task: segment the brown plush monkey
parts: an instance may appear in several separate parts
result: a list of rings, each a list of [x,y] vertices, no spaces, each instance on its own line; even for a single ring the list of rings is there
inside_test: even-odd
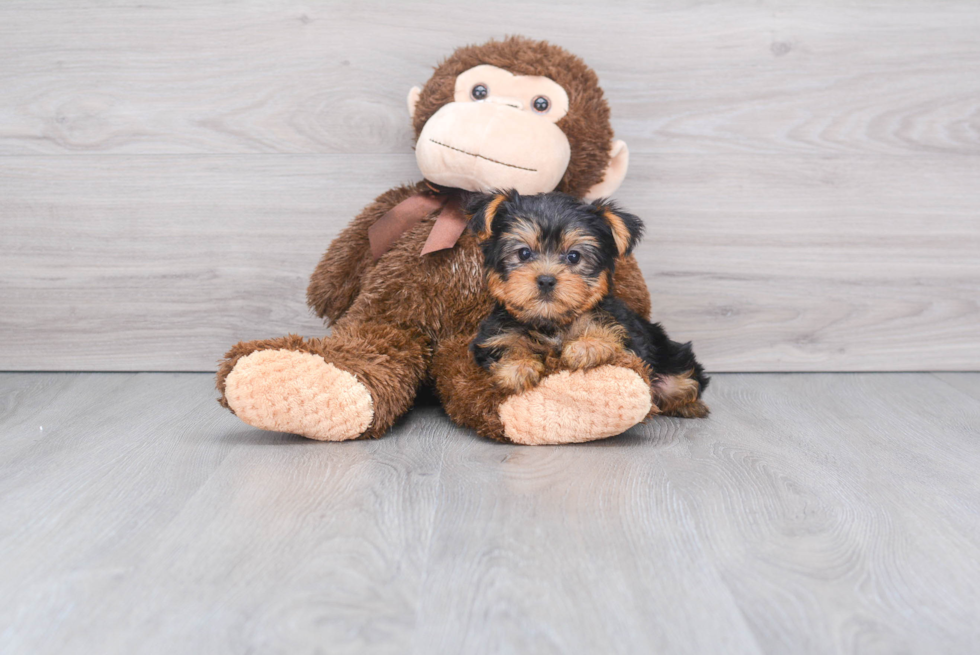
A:
[[[459,209],[461,192],[513,187],[525,195],[558,190],[585,198],[614,193],[625,175],[629,156],[624,143],[612,139],[608,107],[594,72],[578,58],[548,43],[515,37],[460,49],[438,66],[424,88],[411,90],[408,101],[417,138],[416,155],[426,181],[390,190],[377,198],[336,238],[316,268],[308,290],[309,305],[333,325],[330,337],[305,339],[295,336],[239,343],[228,352],[216,377],[222,404],[252,426],[331,441],[381,437],[411,405],[421,384],[433,383],[450,418],[492,439],[531,444],[580,442],[617,435],[656,412],[659,391],[668,386],[631,354],[589,371],[547,370],[539,386],[516,395],[496,388],[486,371],[477,365],[467,347],[492,305],[484,284],[482,254]],[[649,295],[635,261],[628,256],[616,267],[615,293],[643,317],[649,316]],[[684,407],[671,413],[690,416],[698,410]]]

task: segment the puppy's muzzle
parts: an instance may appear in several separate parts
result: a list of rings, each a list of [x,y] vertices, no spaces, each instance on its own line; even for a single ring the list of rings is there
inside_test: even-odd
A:
[[[536,280],[539,292],[541,295],[548,296],[554,291],[557,281],[556,277],[552,275],[539,275]]]

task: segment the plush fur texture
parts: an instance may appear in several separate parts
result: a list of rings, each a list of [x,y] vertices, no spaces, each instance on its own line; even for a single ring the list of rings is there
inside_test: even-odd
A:
[[[238,416],[251,425],[264,429],[301,434],[316,440],[340,441],[356,438],[368,428],[373,419],[373,402],[370,392],[354,375],[325,362],[319,355],[300,351],[268,349],[256,351],[239,359],[229,375],[228,402],[236,407]],[[278,407],[281,411],[271,412],[270,407]]]
[[[500,413],[506,425],[505,436],[513,442],[528,445],[544,445],[586,442],[618,435],[637,424],[656,411],[656,407],[645,393],[649,387],[647,381],[635,371],[620,366],[606,365],[591,370],[561,371],[547,377],[531,391],[511,396],[501,404]],[[602,389],[606,392],[598,401],[594,396],[594,389]]]
[[[514,36],[500,41],[493,40],[481,45],[460,48],[438,66],[433,75],[423,88],[416,107],[413,125],[417,138],[428,119],[445,104],[453,100],[456,76],[480,64],[494,65],[517,75],[540,75],[552,79],[565,89],[569,97],[569,111],[557,124],[568,139],[571,150],[569,165],[557,190],[581,197],[601,181],[609,159],[613,133],[609,119],[610,111],[596,75],[580,58],[546,42]]]
[[[431,353],[429,342],[417,329],[396,327],[380,323],[352,322],[345,325],[337,325],[330,337],[307,339],[294,335],[273,339],[240,343],[227,353],[218,374],[218,388],[222,395],[220,403],[242,417],[242,405],[236,405],[236,399],[247,398],[250,405],[254,405],[256,383],[272,390],[259,389],[259,398],[267,405],[263,413],[273,415],[295,413],[295,401],[289,394],[270,392],[277,386],[281,386],[289,374],[299,379],[292,386],[298,389],[305,384],[313,384],[308,365],[284,371],[284,357],[265,362],[266,366],[250,376],[274,379],[277,383],[249,381],[250,391],[229,387],[242,381],[233,375],[240,360],[255,353],[268,350],[291,351],[316,355],[331,366],[351,374],[371,394],[373,418],[367,430],[360,434],[349,435],[348,438],[374,438],[382,435],[412,404],[420,382],[424,378]],[[322,425],[325,419],[310,419],[309,424]],[[317,405],[311,404],[307,409],[321,413]],[[248,409],[245,414],[255,415],[258,410]],[[297,430],[297,434],[312,437],[309,433]],[[322,440],[342,440],[321,436]],[[345,380],[344,388],[349,391],[349,384]]]
[[[268,416],[297,411],[293,396],[307,383],[329,395],[329,377],[339,381],[344,392],[359,395],[349,378],[335,375],[334,369],[347,373],[370,394],[372,405],[369,427],[353,438],[379,438],[410,407],[421,385],[432,384],[451,419],[489,438],[526,443],[598,438],[622,431],[647,414],[656,412],[656,386],[642,360],[631,353],[619,353],[613,362],[582,375],[547,377],[568,369],[558,357],[546,360],[540,386],[519,397],[496,386],[486,371],[475,363],[468,347],[481,321],[495,306],[483,277],[483,253],[474,234],[464,233],[454,248],[419,256],[435,220],[430,215],[401,236],[387,253],[375,262],[369,248],[367,229],[400,201],[429,190],[422,182],[385,191],[347,226],[333,242],[313,273],[307,294],[310,307],[333,325],[330,337],[305,339],[295,335],[236,344],[226,355],[216,377],[222,405],[241,415]],[[568,91],[571,107],[559,124],[572,145],[572,159],[559,188],[579,196],[601,180],[609,158],[612,134],[607,107],[594,73],[575,56],[546,43],[517,38],[461,49],[438,67],[420,96],[415,117],[416,135],[439,106],[452,99],[455,74],[477,64],[492,64],[519,74],[550,76]],[[632,256],[618,257],[613,282],[619,297],[640,316],[649,316],[650,303],[644,280]],[[541,426],[538,417],[543,413],[569,413],[571,405],[591,428],[561,436]],[[335,439],[350,438],[349,426],[365,415],[354,413],[336,433],[305,434],[314,438]],[[316,419],[302,418],[289,425],[328,426],[323,403],[313,402]],[[263,351],[281,351],[309,354],[319,359],[278,355],[250,356]],[[239,362],[249,367],[248,375],[234,375]],[[258,427],[288,425],[263,418]],[[264,377],[275,381],[264,388],[257,381]],[[604,400],[627,393],[621,402]]]
[[[482,323],[471,347],[476,363],[490,372],[498,387],[519,394],[535,387],[543,376],[546,358],[557,356],[571,370],[585,370],[608,364],[627,351],[638,355],[650,369],[661,411],[686,416],[707,415],[707,408],[699,398],[709,382],[690,345],[671,341],[661,326],[642,318],[615,296],[612,282],[617,259],[630,253],[642,235],[642,221],[603,199],[590,204],[558,192],[525,196],[513,191],[475,197],[470,206],[471,228],[481,241],[489,290],[497,305]]]
[[[366,235],[367,227],[397,203],[422,188],[422,184],[388,191],[365,209],[335,240],[314,273],[309,290],[309,305],[334,324],[331,337],[304,339],[296,335],[238,344],[228,352],[217,374],[222,405],[234,411],[234,407],[225,396],[225,380],[240,358],[259,350],[282,349],[318,354],[328,363],[351,373],[368,388],[374,400],[374,423],[359,437],[372,439],[383,435],[400,415],[409,408],[421,383],[432,381],[451,419],[489,437],[507,441],[497,410],[509,394],[497,392],[485,371],[476,365],[467,348],[480,323],[494,305],[483,280],[483,256],[475,235],[464,233],[454,249],[419,257],[419,253],[435,220],[431,216],[409,231],[376,264],[372,264]],[[616,271],[617,288],[631,290],[628,301],[639,314],[649,313],[649,299],[641,272],[631,256],[622,260]],[[286,403],[270,408],[270,412],[286,411]],[[555,362],[550,371],[561,370],[560,362]]]

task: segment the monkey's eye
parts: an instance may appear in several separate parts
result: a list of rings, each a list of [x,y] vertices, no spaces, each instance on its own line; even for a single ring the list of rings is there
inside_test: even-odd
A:
[[[488,89],[485,85],[481,84],[476,84],[471,91],[471,95],[474,100],[481,100],[485,99],[488,95]]]
[[[580,260],[581,256],[579,252],[575,250],[568,252],[566,256],[566,260],[569,264],[573,265],[577,264]]]
[[[518,258],[522,261],[526,261],[530,258],[532,253],[530,249],[525,247],[518,250]]]
[[[533,99],[533,104],[534,110],[540,113],[546,113],[550,108],[550,102],[548,98],[543,96],[539,96]]]

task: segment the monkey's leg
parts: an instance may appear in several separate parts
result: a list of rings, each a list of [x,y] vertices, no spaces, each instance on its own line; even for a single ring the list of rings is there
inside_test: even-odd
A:
[[[294,433],[316,440],[333,441],[380,437],[410,407],[427,367],[430,351],[427,340],[418,330],[373,323],[343,323],[337,325],[331,337],[305,340],[295,335],[270,340],[239,343],[228,352],[218,372],[217,387],[223,393],[219,402],[248,424],[262,429]]]
[[[652,402],[648,372],[642,360],[626,352],[612,363],[585,371],[560,370],[544,377],[536,387],[519,394],[508,393],[494,384],[490,374],[476,364],[468,348],[471,335],[455,337],[440,343],[435,352],[432,369],[439,395],[448,414],[455,422],[473,429],[483,436],[498,440],[524,444],[555,444],[591,441],[620,434],[658,411]]]

